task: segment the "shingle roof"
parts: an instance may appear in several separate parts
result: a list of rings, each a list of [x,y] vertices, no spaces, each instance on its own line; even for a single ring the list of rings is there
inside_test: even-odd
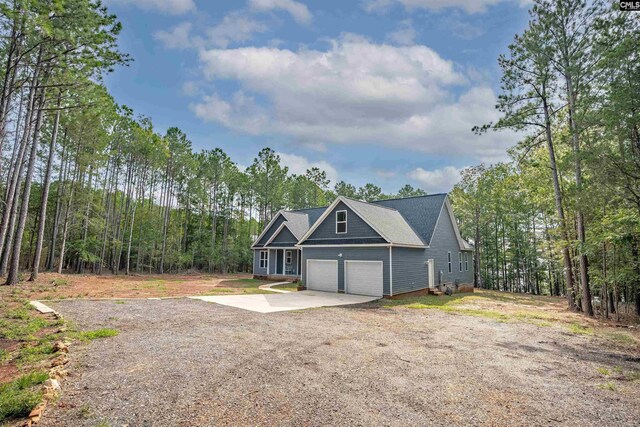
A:
[[[394,209],[398,211],[406,221],[422,239],[426,245],[430,243],[441,210],[446,198],[447,194],[433,194],[435,195],[420,196],[404,198],[380,200],[372,202],[374,204]]]
[[[287,211],[282,212],[286,219],[285,224],[296,238],[299,239],[306,233],[310,226],[309,219],[308,215],[303,213]]]
[[[385,238],[391,243],[396,244],[423,246],[429,243],[423,241],[405,219],[398,210],[391,208],[346,198],[341,199],[355,212],[368,222]]]
[[[379,200],[368,203],[343,197],[340,198],[388,239],[391,243],[413,245],[429,245],[447,194],[445,193],[437,194],[404,198]],[[280,211],[285,216],[287,226],[296,237],[301,238],[318,220],[328,207],[324,207],[303,209],[291,211]],[[472,246],[465,242],[465,250]]]
[[[308,216],[309,223],[308,228],[310,228],[320,217],[324,212],[328,206],[313,208],[302,209],[291,211],[290,212],[305,214]]]

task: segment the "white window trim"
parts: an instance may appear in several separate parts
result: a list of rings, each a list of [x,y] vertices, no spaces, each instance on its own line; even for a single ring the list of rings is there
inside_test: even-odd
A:
[[[348,215],[347,210],[340,210],[335,212],[335,228],[336,234],[346,234],[347,232],[348,226],[347,221],[348,223]],[[338,214],[342,212],[344,212],[345,216],[345,220],[343,221],[338,221]],[[343,232],[339,232],[338,229],[338,224],[342,224],[343,222],[345,225],[345,231]]]
[[[462,272],[463,270],[463,265],[462,252],[459,252],[459,272]]]
[[[468,267],[469,255],[468,253],[465,253],[465,271],[468,271]]]
[[[448,273],[452,273],[452,263],[451,252],[448,252]]]
[[[269,259],[269,251],[267,250],[260,250],[260,252],[259,265],[261,269],[266,268],[268,271]],[[263,259],[262,257],[263,253],[266,253],[266,257]],[[263,260],[265,265],[263,267]]]
[[[286,250],[285,253],[285,261],[287,265],[291,265],[293,260],[292,253],[292,251],[290,250]]]

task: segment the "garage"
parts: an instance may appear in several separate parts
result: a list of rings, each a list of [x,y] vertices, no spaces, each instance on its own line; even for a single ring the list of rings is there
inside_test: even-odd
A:
[[[383,297],[383,261],[363,261],[345,260],[345,283],[346,293],[352,294]]]
[[[338,260],[327,260],[309,259],[307,262],[307,282],[306,286],[308,290],[313,290],[331,292],[338,292]]]

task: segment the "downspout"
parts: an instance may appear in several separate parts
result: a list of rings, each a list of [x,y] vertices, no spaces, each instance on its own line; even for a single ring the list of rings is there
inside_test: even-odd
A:
[[[392,246],[389,246],[389,261],[390,281],[390,295],[388,296],[393,296],[393,268],[392,261],[393,263],[392,250]]]

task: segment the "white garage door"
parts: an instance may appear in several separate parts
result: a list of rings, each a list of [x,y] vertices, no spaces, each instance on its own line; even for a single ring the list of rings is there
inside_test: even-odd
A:
[[[382,261],[345,261],[345,271],[346,293],[351,294],[374,296],[383,297],[383,265]]]
[[[317,260],[309,259],[307,262],[307,282],[306,287],[310,290],[314,290],[332,292],[338,292],[338,264],[337,260]]]

